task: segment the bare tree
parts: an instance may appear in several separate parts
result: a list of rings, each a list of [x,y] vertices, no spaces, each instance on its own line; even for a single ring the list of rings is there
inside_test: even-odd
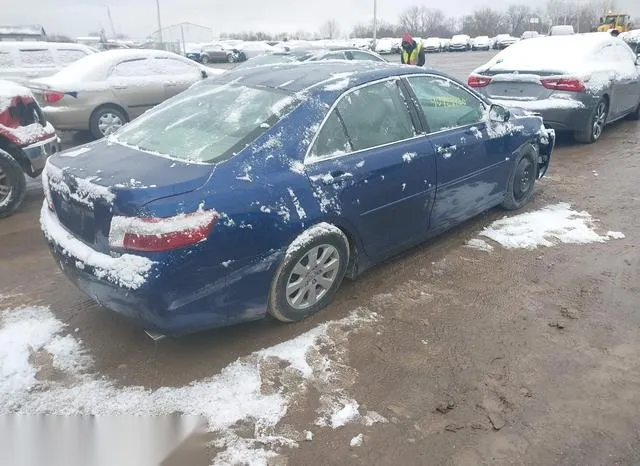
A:
[[[503,21],[503,16],[501,13],[490,8],[483,8],[473,12],[473,14],[462,17],[462,31],[471,36],[485,35],[494,36],[500,33],[501,25]]]
[[[321,37],[328,39],[336,39],[339,35],[339,25],[335,19],[331,19],[322,24],[320,28],[320,33]]]
[[[519,36],[528,28],[529,20],[533,14],[531,8],[525,4],[512,4],[507,9],[505,15],[505,23],[508,28],[508,32],[515,36]]]
[[[412,35],[418,35],[422,34],[420,21],[421,9],[423,8],[416,6],[412,6],[405,9],[400,13],[399,20],[399,25],[402,30]]]

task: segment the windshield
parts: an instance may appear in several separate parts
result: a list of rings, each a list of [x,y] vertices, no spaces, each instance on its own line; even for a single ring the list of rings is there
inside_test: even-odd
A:
[[[290,94],[275,89],[255,88],[229,84],[224,85],[203,83],[191,88],[140,117],[124,127],[111,138],[113,141],[145,151],[186,160],[209,163],[227,158],[239,151],[274,124],[286,113],[293,108],[294,100]]]
[[[259,66],[277,64],[288,63],[292,62],[297,61],[296,57],[291,55],[277,54],[267,54],[260,56],[256,57],[236,66],[235,69],[241,69]]]

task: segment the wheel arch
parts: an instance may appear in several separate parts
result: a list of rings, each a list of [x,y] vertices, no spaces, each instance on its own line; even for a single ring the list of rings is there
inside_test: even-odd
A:
[[[18,163],[25,173],[32,174],[33,170],[30,162],[26,155],[20,150],[20,148],[4,137],[0,136],[0,149],[8,154]]]

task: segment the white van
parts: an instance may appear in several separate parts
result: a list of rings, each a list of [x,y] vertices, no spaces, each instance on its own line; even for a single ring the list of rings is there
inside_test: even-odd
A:
[[[18,82],[25,82],[32,79],[50,76],[69,64],[97,51],[92,48],[84,45],[73,43],[39,42],[30,42],[24,41],[8,42],[0,41],[0,79]]]

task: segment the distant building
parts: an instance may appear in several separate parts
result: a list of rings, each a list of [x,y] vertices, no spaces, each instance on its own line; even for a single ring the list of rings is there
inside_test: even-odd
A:
[[[43,27],[39,25],[28,25],[24,26],[0,26],[0,41],[46,41],[47,39],[46,33]]]
[[[187,22],[169,26],[162,28],[161,35],[157,30],[149,36],[157,44],[161,42],[165,45],[161,48],[178,52],[185,50],[185,44],[194,43],[205,43],[212,42],[214,38],[212,29],[207,27]]]

